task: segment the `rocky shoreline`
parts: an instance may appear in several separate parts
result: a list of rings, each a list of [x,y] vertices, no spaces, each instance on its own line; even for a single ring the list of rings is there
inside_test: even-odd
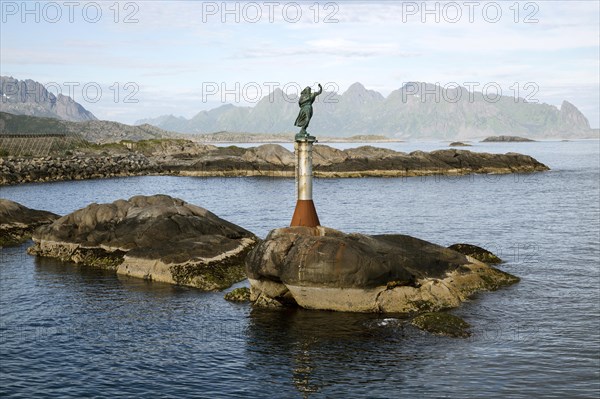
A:
[[[42,182],[104,178],[124,176],[136,176],[157,173],[162,169],[143,155],[134,153],[129,155],[104,156],[90,157],[81,156],[32,158],[16,157],[0,158],[0,185],[9,185],[33,182]]]
[[[148,142],[124,143],[101,149],[101,154],[89,151],[67,156],[51,156],[38,158],[10,157],[0,158],[0,185],[10,185],[31,182],[40,182],[148,175],[202,176],[206,177],[227,176],[235,177],[248,176],[294,177],[294,153],[277,144],[267,144],[256,147],[244,148],[234,146],[219,147],[182,140],[158,140]],[[499,154],[478,153],[465,150],[448,149],[429,152],[417,151],[406,153],[369,146],[340,150],[324,145],[315,145],[313,154],[314,176],[326,178],[386,177],[398,177],[442,175],[529,173],[550,170],[547,166],[529,156],[515,153]]]

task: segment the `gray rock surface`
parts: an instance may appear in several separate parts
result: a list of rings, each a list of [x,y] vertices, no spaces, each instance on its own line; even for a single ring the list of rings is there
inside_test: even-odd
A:
[[[165,195],[135,196],[128,200],[118,200],[109,204],[93,204],[63,217],[51,224],[38,229],[33,236],[34,244],[28,251],[34,255],[58,258],[62,260],[115,270],[119,274],[210,290],[221,290],[245,278],[243,262],[247,252],[259,241],[252,233],[220,218],[205,209]]]
[[[295,158],[294,154],[283,147],[284,146],[273,144],[265,144],[257,147],[253,147],[246,150],[242,156],[242,160],[255,164],[267,164],[286,167],[293,167],[295,162]]]
[[[433,151],[428,153],[421,151],[415,151],[408,154],[387,149],[366,146],[343,150],[336,149],[325,145],[315,145],[313,149],[313,169],[315,177],[350,177],[379,176],[383,177],[435,175],[440,174],[499,173],[527,173],[550,170],[547,166],[529,156],[515,153],[499,154],[482,153],[453,149]],[[207,154],[194,163],[181,169],[188,175],[230,175],[234,176],[270,174],[276,176],[294,176],[294,154],[276,143],[248,149],[235,147],[221,148]]]
[[[50,212],[39,210],[30,209],[22,205],[10,200],[0,198],[0,246],[16,245],[28,239],[36,228],[42,225],[51,223],[60,217]]]
[[[246,261],[246,269],[251,285],[251,300],[258,306],[278,306],[293,303],[305,308],[343,311],[404,313],[427,312],[455,307],[475,292],[494,289],[517,282],[517,278],[457,252],[413,237],[402,235],[377,235],[349,234],[323,227],[312,228],[300,227],[275,229],[249,255]]]

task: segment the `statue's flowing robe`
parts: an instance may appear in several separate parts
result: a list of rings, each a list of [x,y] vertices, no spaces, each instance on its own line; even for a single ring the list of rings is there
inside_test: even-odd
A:
[[[295,126],[303,128],[307,127],[309,123],[313,113],[312,104],[315,100],[316,96],[309,94],[301,94],[299,101],[300,111],[298,116],[294,124]]]

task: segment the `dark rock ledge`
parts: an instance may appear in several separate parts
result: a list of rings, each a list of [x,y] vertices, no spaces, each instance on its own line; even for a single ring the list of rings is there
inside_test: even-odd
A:
[[[31,209],[12,201],[5,199],[0,199],[0,246],[18,245],[30,238],[34,230],[41,225],[49,224],[60,217],[50,212]]]

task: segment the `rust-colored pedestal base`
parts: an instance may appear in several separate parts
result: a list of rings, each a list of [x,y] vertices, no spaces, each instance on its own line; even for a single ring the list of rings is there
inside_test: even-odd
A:
[[[291,227],[297,226],[314,227],[319,226],[320,224],[319,220],[314,204],[312,200],[298,200],[296,206],[291,223]]]

